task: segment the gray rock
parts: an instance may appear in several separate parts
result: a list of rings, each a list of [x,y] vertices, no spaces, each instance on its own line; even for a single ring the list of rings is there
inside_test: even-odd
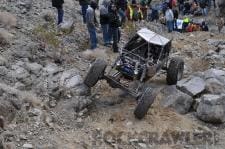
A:
[[[225,121],[225,95],[220,95],[206,94],[208,95],[203,95],[200,102],[198,107],[197,108],[197,117],[202,120],[206,122],[213,123],[221,123]]]
[[[178,80],[177,86],[181,91],[188,94],[193,97],[194,96],[195,96],[201,93],[205,90],[205,85],[206,85],[204,80],[202,78],[194,76],[190,76],[189,78],[183,79],[179,81]]]
[[[74,26],[74,21],[73,20],[69,20],[69,21],[64,22],[59,25],[60,30],[67,32],[69,32],[73,30]]]
[[[208,44],[213,46],[224,45],[225,45],[225,41],[224,40],[212,39],[208,39]]]
[[[67,70],[63,72],[60,78],[60,83],[59,81],[60,85],[61,86],[65,86],[65,82],[72,77],[79,74],[77,73],[80,72],[76,69],[69,69],[71,70]]]
[[[73,123],[71,122],[77,118],[77,113],[78,113],[84,109],[92,103],[92,102],[89,98],[85,97],[81,97],[75,96],[71,98],[66,100],[60,100],[56,107],[55,106],[55,111],[57,114],[58,119],[55,121],[60,124],[67,124],[69,125]],[[57,120],[59,119],[60,121]]]
[[[60,70],[56,64],[52,63],[48,64],[45,68],[42,69],[48,74],[46,75],[52,75],[60,71]]]
[[[28,71],[22,67],[19,67],[19,66],[12,72],[10,72],[14,74],[15,78],[19,79],[20,80],[28,77],[29,75]]]
[[[8,143],[4,143],[4,145],[3,149],[16,149],[16,146],[14,142],[6,142]]]
[[[26,149],[33,149],[33,145],[31,144],[26,143],[26,145],[25,143],[22,147]]]
[[[210,93],[211,94],[218,94],[225,93],[225,85],[215,78],[209,78],[211,79],[207,79],[206,82],[206,92]]]
[[[20,100],[16,98],[10,98],[9,100],[14,107],[18,110],[20,110],[22,106],[23,102]]]
[[[224,57],[225,57],[225,46],[224,44],[224,49],[222,50],[220,50],[219,55],[220,55]]]
[[[210,69],[204,72],[204,79],[206,80],[211,78],[215,78],[216,79],[222,83],[225,84],[225,71],[224,70],[216,69]]]
[[[16,114],[16,110],[12,104],[8,101],[0,99],[0,113],[4,118],[7,122],[11,122],[14,118]]]
[[[28,114],[30,117],[39,116],[43,113],[42,112],[40,109],[34,108],[30,110],[29,110]]]
[[[4,66],[0,66],[0,76],[4,76],[8,74],[7,73],[10,71]]]
[[[85,84],[81,84],[79,85],[74,88],[70,89],[72,94],[72,95],[79,96],[89,96],[91,93],[91,89],[87,86]]]
[[[0,66],[4,66],[7,62],[6,58],[5,58],[2,56],[0,56]]]
[[[27,70],[35,74],[41,73],[40,72],[42,69],[42,65],[41,65],[37,63],[26,63],[26,66]]]
[[[16,82],[14,86],[14,88],[21,90],[24,90],[25,89],[25,85],[24,84],[20,82]]]
[[[160,104],[165,107],[169,107],[174,109],[176,111],[181,114],[185,114],[189,111],[191,107],[193,102],[193,98],[190,96],[180,91],[175,87],[177,86],[168,86],[164,88],[160,91],[161,102]]]
[[[82,83],[83,81],[80,75],[75,75],[77,76],[74,76],[68,80],[66,81],[66,85],[64,85],[68,88],[72,88]]]
[[[13,35],[8,32],[7,30],[0,28],[0,46],[2,47],[10,44],[10,40]],[[0,18],[1,19],[1,15]],[[1,24],[1,20],[0,21]]]

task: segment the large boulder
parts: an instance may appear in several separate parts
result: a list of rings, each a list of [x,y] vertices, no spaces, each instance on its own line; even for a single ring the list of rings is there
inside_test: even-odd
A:
[[[165,107],[169,107],[174,109],[176,111],[181,114],[185,114],[189,111],[191,107],[193,102],[193,98],[190,96],[180,91],[175,87],[177,86],[169,86],[164,88],[163,88],[160,93],[161,97],[161,105]]]
[[[197,117],[203,121],[211,123],[223,123],[225,120],[225,95],[219,95],[207,94],[202,96],[199,104],[197,108]]]
[[[225,84],[221,83],[220,81],[215,78],[209,78],[211,79],[207,79],[206,82],[206,92],[212,94],[218,94],[225,93]]]
[[[204,76],[205,78],[204,79],[206,80],[211,78],[215,78],[225,85],[225,70],[215,69],[210,69],[204,72]]]
[[[201,78],[197,76],[191,76],[188,78],[183,79],[179,81],[178,80],[177,86],[182,92],[186,93],[191,96],[192,96],[192,97],[197,95],[203,92],[205,89],[206,84],[205,81]]]

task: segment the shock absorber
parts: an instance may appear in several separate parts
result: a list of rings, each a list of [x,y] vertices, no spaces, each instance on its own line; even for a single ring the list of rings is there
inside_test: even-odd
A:
[[[145,66],[144,64],[143,69],[140,80],[142,83],[145,78],[147,70],[146,65]]]

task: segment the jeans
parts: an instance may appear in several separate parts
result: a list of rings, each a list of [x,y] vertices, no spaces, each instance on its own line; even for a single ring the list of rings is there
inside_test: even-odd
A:
[[[107,24],[103,24],[102,26],[101,24],[103,35],[104,46],[105,45],[106,45],[110,43],[109,36],[109,25]]]
[[[97,41],[96,30],[94,26],[93,27],[91,26],[87,26],[90,37],[91,45],[91,49],[95,49],[97,46]]]
[[[121,19],[121,24],[124,24],[126,19],[126,15],[124,10],[120,9],[119,8],[119,12],[118,12]]]
[[[118,52],[118,47],[117,43],[119,42],[119,28],[117,27],[110,27],[109,32],[110,38],[109,39],[113,38],[113,50],[114,52]]]
[[[202,8],[202,14],[203,16],[207,16],[207,8]]]
[[[172,32],[173,30],[173,26],[174,24],[173,19],[172,21],[168,21],[166,22],[168,30],[168,32]]]
[[[57,22],[58,25],[63,22],[64,11],[63,8],[57,8],[58,14],[58,24]]]
[[[88,6],[89,5],[81,5],[81,9],[83,18],[83,23],[86,23],[86,13]]]

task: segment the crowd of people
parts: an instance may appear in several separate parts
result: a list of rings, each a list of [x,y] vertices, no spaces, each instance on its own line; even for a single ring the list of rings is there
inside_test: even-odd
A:
[[[104,46],[112,46],[113,52],[118,52],[118,43],[120,39],[120,27],[124,26],[126,21],[139,21],[143,20],[152,21],[158,21],[163,24],[167,25],[168,32],[177,31],[181,32],[204,31],[209,31],[208,27],[205,21],[203,21],[200,23],[193,22],[189,15],[198,15],[207,16],[208,12],[211,8],[211,1],[212,1],[215,9],[215,0],[163,0],[162,2],[158,3],[151,4],[151,0],[102,0],[99,5],[99,0],[78,0],[81,7],[83,22],[87,27],[90,37],[91,45],[91,49],[95,49],[97,46],[97,42],[96,27],[99,23],[98,23],[95,11],[98,8],[100,12],[100,23],[102,31],[103,35]],[[63,6],[64,0],[52,0],[52,5],[57,8],[58,14],[58,20],[57,24],[63,23]],[[219,18],[218,27],[219,32],[220,32],[224,24],[223,18]]]

